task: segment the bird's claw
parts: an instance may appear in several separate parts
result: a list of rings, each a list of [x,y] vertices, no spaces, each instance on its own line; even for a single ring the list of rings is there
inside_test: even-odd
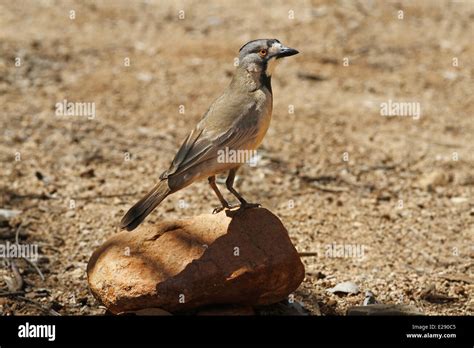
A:
[[[217,207],[214,209],[213,210],[212,214],[216,214],[224,210],[224,209],[228,209],[230,210],[234,208],[239,208],[239,210],[243,210],[253,208],[257,208],[261,207],[261,204],[257,203],[249,203],[245,202],[237,205],[230,205]]]
[[[216,207],[213,211],[213,214],[216,214],[226,209],[231,210],[235,208],[244,209],[258,207],[260,207],[260,204],[249,203],[245,203],[243,204],[239,204]]]
[[[219,206],[221,207],[217,207],[213,210],[212,214],[216,214],[229,207]]]

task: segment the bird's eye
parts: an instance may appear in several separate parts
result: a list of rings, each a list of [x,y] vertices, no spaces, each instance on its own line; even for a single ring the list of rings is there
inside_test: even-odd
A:
[[[261,57],[265,57],[267,54],[267,50],[265,49],[261,49],[259,52],[259,54]]]

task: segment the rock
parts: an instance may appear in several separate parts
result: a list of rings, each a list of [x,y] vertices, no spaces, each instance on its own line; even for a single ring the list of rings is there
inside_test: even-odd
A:
[[[456,172],[456,174],[454,180],[456,184],[466,186],[470,185],[474,185],[474,174],[470,172]]]
[[[313,277],[317,280],[326,278],[326,275],[323,273],[319,271],[315,271],[317,272],[307,272],[307,275]],[[301,252],[300,255],[301,257]]]
[[[358,294],[359,292],[359,288],[355,283],[348,281],[346,282],[340,283],[335,286],[335,287],[328,289],[327,290],[328,292],[333,293]]]
[[[354,316],[368,316],[373,315],[378,316],[385,315],[389,316],[402,315],[423,315],[416,307],[400,304],[370,304],[372,305],[350,307],[347,311],[347,315]]]
[[[278,218],[266,209],[259,208],[213,214],[208,214],[181,220],[166,222],[140,227],[135,231],[118,233],[108,240],[93,253],[87,268],[89,286],[95,297],[114,313],[140,310],[146,308],[160,308],[171,313],[190,310],[207,305],[227,304],[238,305],[263,305],[275,303],[284,299],[297,288],[304,278],[304,267],[288,236],[288,232]]]
[[[63,215],[68,218],[72,218],[75,217],[75,213],[76,214],[74,210],[70,210],[68,211]]]
[[[93,168],[90,168],[86,170],[81,172],[79,175],[81,178],[94,178],[95,176],[95,172]]]
[[[428,284],[423,290],[420,295],[420,298],[426,301],[433,303],[443,303],[457,300],[457,298],[451,297],[444,294],[438,293],[434,284]]]
[[[0,227],[8,226],[9,224],[8,222],[12,219],[18,216],[23,212],[19,210],[1,209],[0,210]]]
[[[308,311],[304,308],[304,306],[302,302],[294,301],[295,302],[290,302],[286,304],[288,307],[288,315],[292,315],[307,316],[309,315]]]
[[[365,306],[375,304],[377,303],[377,301],[373,292],[369,290],[365,292],[365,296],[363,304]]]
[[[7,220],[17,216],[23,211],[18,210],[2,209],[0,209],[0,218],[3,219]]]
[[[452,197],[451,200],[452,203],[457,204],[461,204],[469,201],[468,198],[464,197]]]
[[[426,174],[419,179],[417,185],[421,188],[429,191],[433,191],[435,187],[442,186],[446,185],[452,181],[452,175],[449,174],[441,170],[436,170]]]

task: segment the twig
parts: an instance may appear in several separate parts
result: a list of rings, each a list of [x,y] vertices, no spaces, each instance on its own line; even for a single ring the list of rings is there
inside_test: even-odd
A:
[[[16,296],[17,299],[20,299],[29,303],[44,311],[44,312],[54,316],[61,316],[61,314],[54,310],[31,299],[21,296]]]
[[[402,164],[400,163],[397,164],[389,165],[378,164],[380,165],[374,165],[367,168],[360,169],[357,174],[359,176],[360,174],[365,173],[376,170],[387,170],[385,171],[393,170],[400,166]]]
[[[0,292],[0,297],[6,297],[10,296],[23,295],[24,293],[24,291],[12,291],[8,292]]]
[[[43,282],[45,279],[44,275],[43,274],[37,265],[32,261],[25,257],[22,257],[22,260],[23,259],[34,268],[40,277]],[[19,245],[19,235],[21,228],[23,224],[23,221],[22,221],[16,230],[15,237],[15,242],[18,247]]]
[[[338,193],[343,192],[347,192],[348,190],[348,188],[344,187],[339,187],[323,186],[314,182],[310,185],[322,191],[327,192]]]
[[[329,179],[334,180],[334,178],[330,176],[311,177],[307,176],[300,176],[301,179],[309,184],[309,185],[314,187],[322,191],[327,192],[334,192],[338,193],[341,192],[345,192],[349,190],[347,187],[340,187],[321,185],[317,182],[318,180]]]
[[[56,197],[42,193],[43,194],[26,194],[24,195],[20,194],[12,193],[10,194],[13,199],[38,199],[42,200],[57,199],[61,199],[58,197]]]
[[[45,279],[44,275],[43,274],[37,265],[32,261],[25,257],[22,258],[33,267],[36,271],[40,277],[43,282]]]
[[[20,230],[23,224],[23,220],[19,225],[16,230],[15,237],[15,241],[16,245],[19,245],[19,236]]]
[[[326,76],[324,76],[317,74],[302,72],[298,72],[297,75],[299,78],[311,81],[315,81],[317,82],[324,81],[328,79]]]

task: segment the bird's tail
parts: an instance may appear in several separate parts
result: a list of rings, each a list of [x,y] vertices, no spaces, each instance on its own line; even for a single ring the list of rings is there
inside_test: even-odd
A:
[[[121,229],[125,229],[131,231],[137,227],[170,193],[171,191],[168,185],[168,180],[162,180],[148,193],[133,206],[124,216],[121,221],[120,225]]]

